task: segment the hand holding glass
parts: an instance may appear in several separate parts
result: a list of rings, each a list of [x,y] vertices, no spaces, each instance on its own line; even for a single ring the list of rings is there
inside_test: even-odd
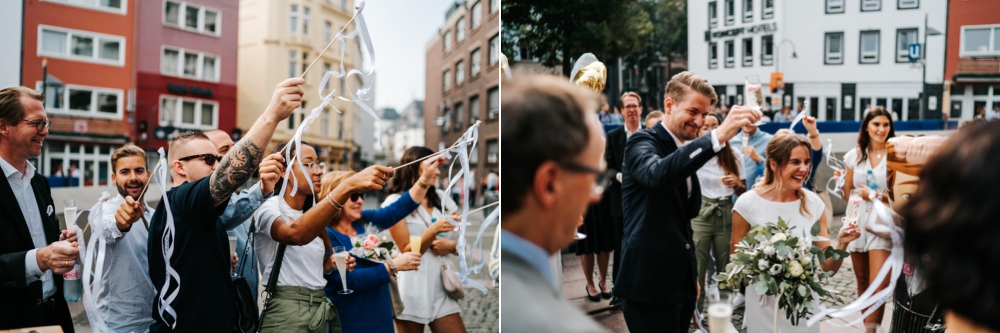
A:
[[[344,295],[353,293],[353,290],[347,289],[346,281],[347,265],[347,260],[349,253],[344,246],[340,246],[334,247],[334,257],[336,264],[338,270],[341,277],[343,289],[344,290],[338,291],[338,294]]]
[[[746,107],[747,106],[753,109],[757,112],[759,116],[763,116],[761,109],[763,98],[762,87],[760,83],[760,79],[758,75],[754,75],[745,77],[744,95]],[[759,126],[763,124],[763,120],[760,120],[753,125]]]

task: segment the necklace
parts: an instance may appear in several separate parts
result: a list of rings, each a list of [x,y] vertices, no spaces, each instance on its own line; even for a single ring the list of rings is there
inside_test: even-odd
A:
[[[881,159],[884,154],[885,154],[886,150],[887,149],[882,149],[878,151],[872,150],[874,149],[869,149],[871,154],[876,156],[876,158]]]

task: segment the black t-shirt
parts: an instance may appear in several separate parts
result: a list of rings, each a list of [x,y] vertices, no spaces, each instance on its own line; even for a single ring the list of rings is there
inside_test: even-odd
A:
[[[174,291],[178,284],[172,281],[167,290],[162,290],[166,276],[162,242],[166,220],[165,207],[162,200],[157,206],[150,225],[148,244],[149,276],[157,291],[156,297],[153,301],[153,323],[150,328],[151,332],[231,332],[236,321],[235,289],[230,277],[231,258],[225,227],[217,221],[227,207],[226,202],[215,207],[210,191],[210,176],[194,182],[187,182],[168,191],[167,195],[174,218],[174,230],[173,251],[169,262],[180,278],[180,289],[176,297],[170,304],[177,314],[176,327],[172,329],[161,319],[159,309],[161,293]]]

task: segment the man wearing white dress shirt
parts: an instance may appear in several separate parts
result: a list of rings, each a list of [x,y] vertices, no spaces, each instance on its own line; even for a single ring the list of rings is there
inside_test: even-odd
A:
[[[61,326],[64,332],[74,333],[72,321],[63,292],[63,273],[71,271],[79,255],[76,232],[60,231],[47,179],[36,172],[36,168],[28,160],[40,156],[43,141],[48,134],[49,121],[42,105],[44,98],[42,94],[24,87],[10,87],[0,90],[0,164],[6,181],[0,181],[0,329],[55,325]]]

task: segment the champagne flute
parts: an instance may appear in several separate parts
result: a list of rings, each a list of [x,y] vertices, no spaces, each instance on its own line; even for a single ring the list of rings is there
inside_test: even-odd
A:
[[[229,246],[231,253],[236,254],[237,240],[237,236],[235,231],[231,230],[230,229],[227,233],[229,244]],[[237,277],[237,274],[234,269],[232,272],[232,277]]]
[[[66,220],[66,225],[68,230],[73,230],[71,229],[75,227],[76,223],[78,205],[78,201],[74,199],[68,199],[64,201],[64,217]]]
[[[757,112],[758,116],[762,117],[761,107],[763,100],[762,86],[761,85],[759,75],[745,76],[744,97],[745,105]],[[754,126],[759,126],[765,123],[760,119]]]
[[[346,281],[347,265],[347,260],[349,253],[344,246],[340,246],[334,247],[334,257],[336,264],[338,270],[341,277],[343,289],[344,290],[338,291],[338,294],[345,295],[353,293],[353,290],[347,289]]]

